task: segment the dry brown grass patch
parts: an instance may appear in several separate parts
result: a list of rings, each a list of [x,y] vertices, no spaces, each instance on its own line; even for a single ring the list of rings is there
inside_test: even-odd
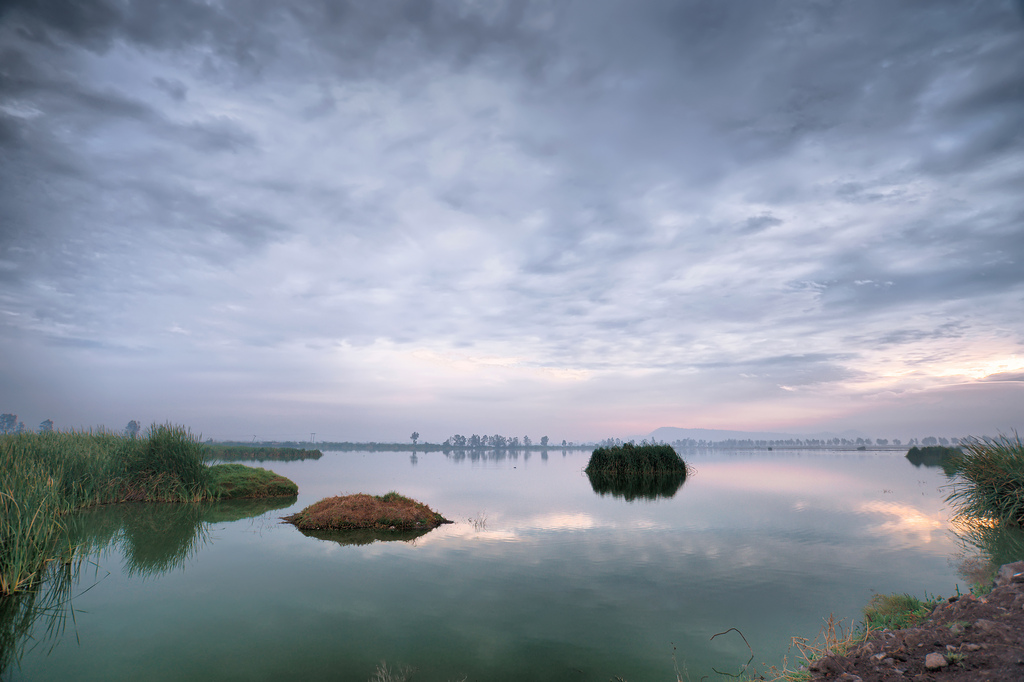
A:
[[[367,528],[405,530],[432,528],[449,521],[423,504],[394,492],[381,496],[358,494],[326,498],[285,519],[303,530],[339,530]]]

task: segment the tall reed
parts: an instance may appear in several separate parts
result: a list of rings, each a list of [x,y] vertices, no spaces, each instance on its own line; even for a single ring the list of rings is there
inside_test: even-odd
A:
[[[956,476],[952,485],[952,491],[947,500],[955,504],[960,515],[985,519],[992,519],[1000,523],[1024,527],[1024,444],[1015,432],[1013,438],[1002,435],[997,438],[972,439],[960,444],[964,452],[957,462]]]
[[[637,444],[625,443],[620,446],[594,449],[585,471],[589,474],[601,474],[614,477],[647,477],[670,472],[682,474],[684,478],[687,472],[687,465],[671,446],[646,443]]]
[[[26,433],[0,436],[0,597],[28,589],[38,583],[47,564],[54,559],[71,554],[62,517],[72,510],[99,504],[136,500],[183,501],[198,500],[211,495],[210,476],[203,460],[202,446],[188,430],[178,426],[153,424],[143,439],[103,431]]]

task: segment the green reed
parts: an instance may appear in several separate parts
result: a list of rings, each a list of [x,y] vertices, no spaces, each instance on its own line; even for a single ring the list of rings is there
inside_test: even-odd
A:
[[[69,560],[73,550],[68,545],[64,516],[70,511],[99,504],[127,501],[184,501],[204,499],[212,494],[209,472],[203,461],[202,444],[186,429],[178,426],[153,424],[144,438],[130,437],[104,431],[27,433],[0,436],[0,597],[29,589],[38,584],[48,563],[63,556]]]
[[[638,444],[625,443],[620,446],[595,449],[585,470],[587,474],[600,474],[613,477],[645,477],[670,473],[681,473],[685,479],[687,465],[671,446],[645,443]]]
[[[956,474],[948,500],[956,505],[960,515],[993,520],[1002,523],[1018,526],[1024,525],[1024,446],[1016,432],[1013,438],[1002,435],[997,438],[974,439],[960,443],[964,454],[958,459]]]

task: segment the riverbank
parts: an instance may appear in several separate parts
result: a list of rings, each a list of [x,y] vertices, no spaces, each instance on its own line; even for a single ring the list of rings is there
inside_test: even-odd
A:
[[[1001,566],[991,593],[981,596],[967,594],[942,601],[918,625],[902,629],[873,630],[866,639],[844,655],[833,654],[814,659],[805,671],[792,677],[810,682],[923,682],[932,680],[954,682],[1018,682],[1024,678],[1024,561]]]

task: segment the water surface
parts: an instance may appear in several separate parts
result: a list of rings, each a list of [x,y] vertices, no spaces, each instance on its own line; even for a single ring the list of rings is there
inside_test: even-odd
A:
[[[675,680],[674,664],[694,679],[719,671],[737,673],[751,654],[735,631],[710,641],[713,634],[737,627],[754,650],[755,664],[779,664],[793,636],[814,637],[829,614],[853,620],[873,593],[950,594],[965,582],[956,572],[962,544],[950,529],[942,469],[912,466],[901,454],[811,451],[705,452],[685,455],[696,470],[672,498],[632,500],[595,493],[583,471],[590,453],[553,451],[495,458],[446,457],[443,453],[331,452],[316,460],[262,464],[299,484],[299,499],[270,505],[186,511],[175,505],[125,505],[82,515],[96,549],[74,588],[74,622],[48,641],[43,618],[35,625],[37,645],[6,676],[19,680],[369,680],[380,663],[413,668],[412,680],[659,680]],[[421,500],[455,522],[408,541],[309,537],[278,519],[328,495],[391,490]]]

